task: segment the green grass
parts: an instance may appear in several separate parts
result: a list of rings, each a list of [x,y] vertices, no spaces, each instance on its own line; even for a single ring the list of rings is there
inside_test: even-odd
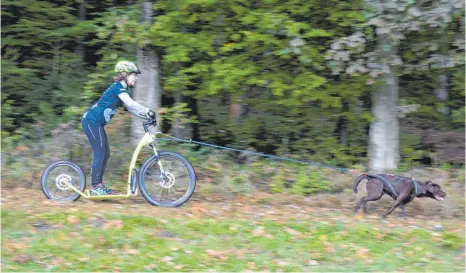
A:
[[[29,215],[20,211],[2,209],[2,271],[124,271],[205,271],[212,269],[219,271],[242,271],[246,270],[263,271],[418,271],[464,271],[462,251],[464,247],[464,234],[448,232],[433,235],[432,231],[419,228],[382,229],[367,224],[338,222],[331,224],[290,219],[284,222],[266,220],[250,221],[239,219],[178,219],[168,216],[162,220],[141,216],[106,214],[103,220],[117,224],[110,228],[95,227],[86,215],[78,212],[72,214],[76,218],[71,223],[67,219],[71,214],[50,212],[38,215]],[[45,221],[51,228],[44,230],[37,230],[30,224]],[[309,265],[310,260],[316,261],[318,265]]]

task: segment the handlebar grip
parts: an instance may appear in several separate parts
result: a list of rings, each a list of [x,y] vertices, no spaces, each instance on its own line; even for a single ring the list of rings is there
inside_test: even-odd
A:
[[[156,116],[155,112],[151,111],[149,111],[148,116],[150,119],[155,121],[156,120]]]

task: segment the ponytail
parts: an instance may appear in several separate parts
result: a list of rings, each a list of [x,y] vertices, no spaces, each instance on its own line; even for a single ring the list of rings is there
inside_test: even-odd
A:
[[[114,82],[118,82],[122,80],[126,80],[127,76],[127,73],[126,72],[122,72],[120,73],[119,73],[115,76],[113,78]]]

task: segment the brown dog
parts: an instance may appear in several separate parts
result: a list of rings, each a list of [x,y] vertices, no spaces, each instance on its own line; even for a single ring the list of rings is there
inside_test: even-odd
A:
[[[429,197],[441,201],[445,198],[446,194],[438,184],[433,183],[430,181],[423,182],[417,181],[411,178],[386,174],[374,175],[376,174],[363,174],[356,178],[353,187],[353,191],[357,194],[357,187],[361,180],[366,179],[368,180],[366,185],[367,195],[359,200],[354,210],[357,212],[362,205],[364,212],[367,212],[366,207],[368,201],[376,201],[380,199],[384,193],[390,196],[395,200],[391,207],[381,216],[384,218],[396,208],[401,205],[402,212],[402,216],[405,217],[405,205],[410,202],[416,197]]]

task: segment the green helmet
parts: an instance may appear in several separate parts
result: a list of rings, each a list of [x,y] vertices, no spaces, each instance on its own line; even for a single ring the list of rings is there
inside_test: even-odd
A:
[[[124,72],[129,73],[133,73],[140,74],[141,72],[138,67],[134,63],[127,61],[120,61],[116,64],[115,68],[115,72],[119,73]]]

